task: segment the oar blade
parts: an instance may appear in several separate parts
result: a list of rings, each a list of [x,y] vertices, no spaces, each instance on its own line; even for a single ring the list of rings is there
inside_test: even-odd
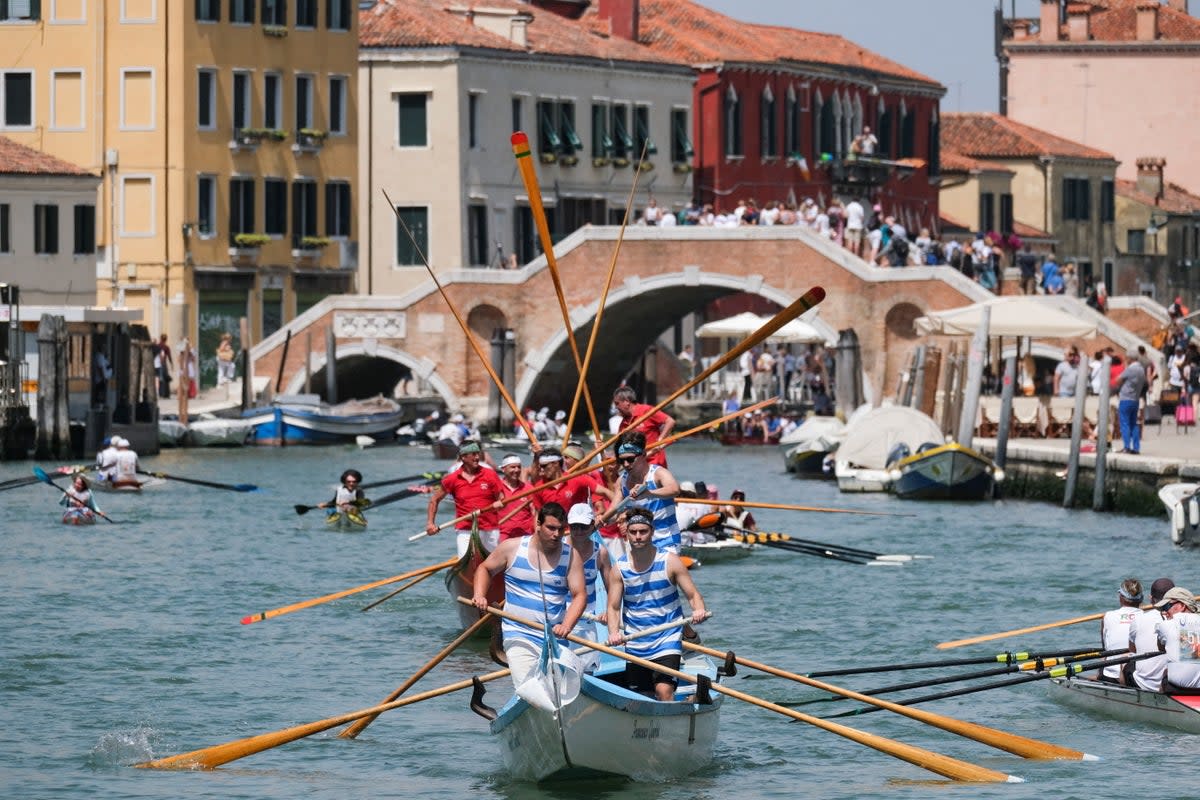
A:
[[[314,507],[310,506],[301,504],[295,504],[293,507],[297,515],[304,515]]]
[[[53,481],[41,466],[33,466],[33,472],[39,481],[53,485]]]

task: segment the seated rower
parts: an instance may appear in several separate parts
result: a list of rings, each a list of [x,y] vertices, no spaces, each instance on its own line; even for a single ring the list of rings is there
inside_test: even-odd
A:
[[[609,599],[607,619],[610,645],[617,646],[626,642],[621,627],[631,634],[667,622],[684,621],[679,595],[682,590],[692,610],[691,621],[697,625],[707,616],[704,602],[678,555],[655,548],[652,542],[654,532],[652,512],[637,507],[628,514],[626,534],[629,550],[610,571],[607,588]],[[677,671],[681,665],[683,625],[655,635],[629,640],[625,652]],[[629,662],[625,674],[628,689],[648,694],[660,701],[673,700],[677,681],[675,677]]]
[[[1118,589],[1118,597],[1119,607],[1105,613],[1101,620],[1102,650],[1116,650],[1128,647],[1131,628],[1134,622],[1143,612],[1140,607],[1143,600],[1142,588],[1139,581],[1130,577],[1122,582]],[[1105,682],[1117,684],[1131,682],[1135,661],[1122,664],[1104,667],[1098,674],[1096,679]]]
[[[564,637],[571,632],[584,610],[587,598],[582,563],[578,553],[564,540],[567,514],[558,503],[549,502],[538,511],[536,530],[532,535],[501,541],[475,571],[473,581],[473,603],[481,612],[488,609],[487,593],[491,576],[502,570],[505,575],[505,610],[539,624],[549,621],[556,637]],[[514,686],[520,686],[537,667],[543,644],[543,631],[504,619],[501,627],[504,649]]]
[[[570,508],[567,519],[571,546],[578,554],[582,564],[586,597],[585,611],[595,615],[599,624],[603,625],[606,621],[607,604],[598,605],[599,588],[607,585],[610,568],[609,554],[606,548],[599,545],[593,536],[596,532],[594,510],[589,503],[579,503]],[[578,635],[591,641],[597,641],[596,624],[588,622],[577,631]],[[585,657],[585,662],[590,662],[593,669],[599,658]]]
[[[112,444],[117,448],[110,479],[111,484],[115,487],[129,486],[140,487],[141,483],[137,476],[140,466],[137,453],[131,449],[129,440],[115,435],[112,439]]]
[[[1200,614],[1195,597],[1189,590],[1179,587],[1174,587],[1168,591],[1156,606],[1165,619],[1156,625],[1159,650],[1165,654],[1167,662],[1164,670],[1161,689],[1165,693],[1200,694]]]
[[[1132,621],[1129,631],[1129,650],[1131,654],[1158,652],[1156,625],[1165,619],[1156,607],[1146,611]],[[1165,654],[1135,661],[1131,676],[1126,676],[1124,672],[1121,676],[1129,686],[1149,691],[1160,691],[1166,664]],[[1175,586],[1171,578],[1160,578],[1151,583],[1150,602],[1155,606],[1162,601],[1166,593]]]
[[[720,509],[730,525],[751,532],[757,531],[757,523],[750,509],[745,507],[732,505],[722,505]],[[731,494],[730,500],[741,502],[746,502],[746,493],[740,489],[735,489]]]
[[[115,470],[117,449],[113,442],[113,437],[105,437],[102,443],[103,449],[98,452],[96,459],[97,479],[103,481],[111,481],[113,473]]]
[[[84,475],[76,474],[70,488],[65,489],[59,500],[60,505],[66,506],[63,516],[63,522],[94,522],[94,514],[98,511],[93,494]]]
[[[325,509],[330,508],[335,509],[334,514],[342,512],[352,516],[361,516],[361,510],[369,505],[370,501],[366,499],[362,489],[358,488],[362,481],[362,475],[358,470],[348,469],[340,477],[341,485],[337,490],[332,500],[318,504],[318,508]]]

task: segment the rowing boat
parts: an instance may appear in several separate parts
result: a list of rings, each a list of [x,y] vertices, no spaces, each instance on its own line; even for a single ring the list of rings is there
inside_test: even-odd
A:
[[[1052,678],[1056,698],[1067,704],[1092,712],[1117,719],[1160,726],[1200,734],[1200,695],[1172,695],[1078,678]]]
[[[1173,543],[1183,546],[1200,546],[1200,483],[1173,483],[1162,487],[1157,493],[1169,515],[1171,536]]]
[[[661,702],[629,690],[623,684],[625,662],[605,653],[596,672],[583,675],[580,694],[556,714],[535,707],[514,695],[491,723],[491,732],[500,745],[504,765],[515,779],[535,781],[569,779],[601,775],[612,775],[657,782],[683,777],[709,765],[713,757],[723,696],[716,693],[698,697],[695,684],[681,683],[673,701]],[[687,653],[680,670],[718,680],[713,661],[703,655]]]
[[[487,556],[488,552],[483,545],[476,529],[471,535],[466,553],[446,572],[445,585],[457,611],[461,628],[465,630],[476,622],[480,615],[477,609],[457,602],[458,597],[474,597],[473,583],[475,571]],[[503,572],[498,572],[492,579],[486,596],[490,604],[501,606],[505,596]],[[490,629],[485,632],[490,635]]]
[[[694,559],[702,564],[710,564],[743,559],[751,554],[759,545],[729,538],[712,541],[698,542],[693,541],[682,545],[680,551],[681,555]]]
[[[916,453],[901,458],[890,466],[893,473],[892,490],[898,497],[908,499],[978,500],[991,499],[995,482],[1003,479],[1003,473],[989,457],[955,442],[944,444],[927,443],[920,446]]]
[[[328,529],[342,531],[358,531],[365,530],[367,526],[367,520],[360,510],[355,509],[347,511],[334,511],[326,515],[325,524]]]
[[[151,477],[143,481],[135,479],[125,479],[113,481],[100,479],[94,480],[91,485],[91,489],[105,492],[129,492],[138,493],[144,489],[161,485],[166,482],[163,478]]]

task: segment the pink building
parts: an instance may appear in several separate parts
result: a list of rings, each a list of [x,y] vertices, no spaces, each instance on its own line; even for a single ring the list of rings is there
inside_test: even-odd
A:
[[[1120,161],[1117,176],[1128,181],[1137,179],[1136,159],[1147,156],[1166,157],[1175,181],[1193,190],[1200,188],[1200,148],[1196,148],[1196,122],[1200,114],[1200,20],[1188,12],[1188,0],[1041,0],[1040,19],[1004,19],[1000,34],[1001,112],[1020,122],[1113,154]]]

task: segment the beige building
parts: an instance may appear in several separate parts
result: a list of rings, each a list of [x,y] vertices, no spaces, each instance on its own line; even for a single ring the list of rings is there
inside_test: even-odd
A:
[[[1081,289],[1093,281],[1115,286],[1116,272],[1114,237],[1116,160],[1109,154],[991,113],[947,113],[942,116],[941,132],[943,153],[952,152],[990,163],[1011,171],[1011,202],[1002,192],[995,200],[996,231],[1012,220],[1012,230],[1022,236],[1022,225],[1041,235],[1056,240],[1056,258],[1061,265],[1073,261],[1077,266]],[[980,218],[965,217],[964,222],[974,225]]]
[[[652,197],[660,208],[678,211],[692,198],[691,115],[693,72],[688,66],[670,62],[647,47],[616,36],[598,36],[581,20],[570,19],[535,5],[407,0],[402,3],[378,3],[360,14],[360,75],[363,189],[358,204],[366,227],[358,287],[368,294],[404,294],[428,280],[418,248],[436,271],[511,266],[528,264],[542,252],[527,194],[509,140],[516,129],[528,133],[551,233],[555,241],[588,224],[620,224],[635,175],[639,178],[634,212],[641,212]],[[418,243],[414,249],[381,192],[386,191]],[[646,162],[637,162],[646,143]]]
[[[183,3],[160,0],[10,2],[0,4],[0,133],[75,164],[104,178],[94,198],[98,301],[140,308],[152,333],[165,332],[175,340],[187,335],[201,350],[202,378],[212,379],[215,345],[222,329],[239,334],[239,319],[247,317],[249,337],[255,342],[328,293],[352,291],[357,234],[352,215],[357,171],[357,9],[352,0],[195,0]]]
[[[1200,297],[1200,196],[1166,179],[1169,166],[1162,158],[1144,158],[1137,161],[1137,179],[1133,181],[1118,180],[1116,190],[1116,225],[1115,234],[1121,278],[1116,287],[1120,293],[1146,295],[1165,305],[1181,296],[1188,307],[1195,308]]]
[[[1112,154],[1121,162],[1117,177],[1136,180],[1136,159],[1148,155],[1163,156],[1170,163],[1173,177],[1179,184],[1194,189],[1200,186],[1200,150],[1196,146],[1196,122],[1200,114],[1200,20],[1188,12],[1188,0],[1041,0],[1039,19],[1005,19],[1001,32],[1001,111],[1015,120]]]

